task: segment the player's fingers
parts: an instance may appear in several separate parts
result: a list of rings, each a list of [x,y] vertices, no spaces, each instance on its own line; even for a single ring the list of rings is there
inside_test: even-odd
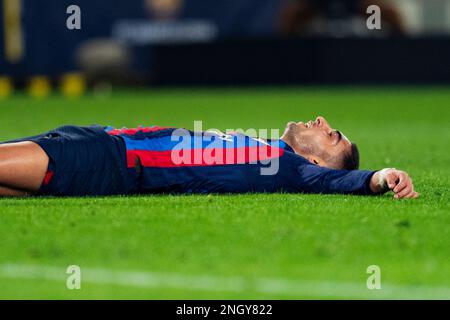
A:
[[[413,188],[411,183],[407,183],[405,187],[399,192],[395,194],[395,196],[398,200],[399,199],[403,198],[407,196],[411,193],[413,192]]]
[[[393,190],[396,194],[397,193],[401,191],[410,184],[412,184],[412,182],[408,175],[404,172],[399,172],[398,175],[398,180],[397,184],[394,188]]]
[[[407,187],[408,183],[408,179],[402,176],[400,176],[399,179],[399,181],[395,187],[394,187],[393,191],[396,193],[400,192],[401,191],[406,187]]]
[[[417,192],[413,191],[407,195],[402,198],[405,199],[413,199],[418,197],[420,195]]]
[[[403,198],[407,199],[411,199],[416,197],[415,194],[415,193],[413,190],[412,192],[408,194],[408,195]]]
[[[396,172],[394,171],[395,172],[388,173],[386,176],[386,181],[389,188],[390,189],[392,190],[396,185],[397,184],[398,176]]]

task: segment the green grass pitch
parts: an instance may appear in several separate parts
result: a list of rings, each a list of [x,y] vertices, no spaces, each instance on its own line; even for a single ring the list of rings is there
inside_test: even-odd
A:
[[[99,198],[54,198],[0,199],[0,298],[149,298],[182,299],[205,298],[276,298],[450,298],[450,89],[406,87],[394,88],[310,88],[191,89],[155,89],[147,91],[119,91],[108,97],[88,96],[73,100],[55,96],[39,101],[20,95],[0,102],[0,139],[5,140],[39,133],[63,124],[100,124],[131,127],[154,124],[192,128],[194,120],[204,120],[204,128],[283,128],[288,120],[307,120],[321,114],[360,146],[362,168],[378,169],[385,167],[402,168],[410,173],[422,197],[414,201],[397,201],[387,195],[379,197],[298,194],[178,196],[165,195]],[[82,273],[81,290],[66,289],[66,268],[70,265],[80,265]],[[381,269],[381,290],[367,290],[368,265],[378,265]]]

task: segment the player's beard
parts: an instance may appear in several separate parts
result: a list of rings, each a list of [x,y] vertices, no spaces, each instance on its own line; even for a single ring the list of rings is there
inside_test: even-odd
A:
[[[293,123],[289,123],[284,133],[284,140],[293,148],[295,152],[303,156],[313,155],[317,148],[310,140],[309,137],[302,134],[302,130],[296,125],[298,124],[291,122]]]
[[[302,155],[315,155],[316,147],[309,139],[305,139],[302,134],[297,134],[299,135],[295,135],[296,144],[298,149]]]

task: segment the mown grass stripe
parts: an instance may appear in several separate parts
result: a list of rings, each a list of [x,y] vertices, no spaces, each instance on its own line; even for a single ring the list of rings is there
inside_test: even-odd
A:
[[[254,292],[264,294],[286,296],[294,298],[318,298],[325,297],[371,299],[450,299],[450,288],[444,287],[416,286],[404,285],[382,284],[382,290],[368,290],[365,283],[295,280],[275,278],[264,278],[224,277],[205,275],[189,275],[173,273],[162,273],[142,271],[124,271],[93,268],[82,268],[81,275],[81,283],[89,283],[130,287],[151,288],[164,288],[200,291],[245,293]],[[0,277],[12,279],[35,279],[59,281],[65,282],[68,276],[64,267],[37,265],[3,264],[0,268]]]

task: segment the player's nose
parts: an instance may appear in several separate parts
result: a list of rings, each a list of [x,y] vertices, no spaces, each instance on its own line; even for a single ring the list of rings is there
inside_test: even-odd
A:
[[[320,116],[319,116],[316,118],[316,122],[319,127],[323,127],[327,129],[330,129],[330,127],[328,123],[324,117]]]

